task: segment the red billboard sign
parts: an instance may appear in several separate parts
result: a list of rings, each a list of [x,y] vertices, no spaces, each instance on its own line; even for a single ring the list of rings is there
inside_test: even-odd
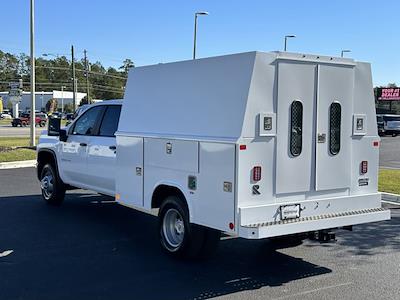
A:
[[[377,98],[378,100],[387,101],[400,101],[400,88],[395,87],[393,88],[378,88],[377,91]]]

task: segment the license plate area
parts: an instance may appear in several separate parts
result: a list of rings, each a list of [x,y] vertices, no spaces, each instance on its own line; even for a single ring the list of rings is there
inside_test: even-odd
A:
[[[300,218],[300,214],[301,210],[300,208],[300,204],[296,204],[292,205],[284,205],[280,206],[280,214],[281,220],[285,220],[292,219]]]

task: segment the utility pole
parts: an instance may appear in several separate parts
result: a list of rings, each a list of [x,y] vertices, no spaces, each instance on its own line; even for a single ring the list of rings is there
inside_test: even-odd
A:
[[[89,66],[87,58],[87,52],[88,51],[84,50],[84,56],[85,68],[86,82],[87,96],[86,94],[88,104],[90,104],[91,103],[90,98],[90,93],[89,88],[90,90],[89,83]]]
[[[36,143],[35,128],[35,68],[34,35],[34,0],[30,0],[30,59],[31,63],[30,74],[31,83],[30,81],[31,99],[31,103],[30,124],[30,146],[34,147]]]
[[[76,110],[76,101],[77,83],[75,71],[75,66],[74,51],[74,47],[72,44],[71,49],[71,56],[72,74],[72,78],[73,84],[72,82],[73,92],[73,107],[74,113]]]
[[[64,90],[65,86],[62,85],[61,88],[62,98],[61,103],[62,109],[61,107],[61,112],[64,113]]]

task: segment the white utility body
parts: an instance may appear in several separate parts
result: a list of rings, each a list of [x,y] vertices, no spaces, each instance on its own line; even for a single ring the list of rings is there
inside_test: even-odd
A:
[[[117,137],[118,146],[116,188],[120,203],[129,206],[150,209],[154,190],[161,184],[172,185],[182,191],[188,204],[191,222],[221,230],[247,238],[261,238],[389,219],[389,212],[381,210],[381,197],[377,190],[378,154],[379,139],[377,132],[370,65],[349,59],[276,52],[272,53],[251,52],[241,54],[135,68],[130,71]],[[298,156],[290,154],[291,106],[294,100],[303,104],[302,125],[302,150]],[[334,101],[341,105],[340,152],[333,156],[329,150],[330,121],[329,108]],[[287,205],[300,205],[300,218],[281,220],[281,208]],[[261,166],[261,180],[253,181],[253,167]],[[368,160],[368,172],[360,175],[360,163]],[[196,189],[190,189],[187,184],[190,176],[196,177]],[[363,118],[363,129],[352,125],[359,118]],[[318,134],[325,134],[325,140],[318,142]],[[255,184],[259,187],[257,193],[252,191]],[[138,167],[143,171],[139,174],[135,173]],[[269,123],[264,131],[264,120]]]
[[[104,189],[105,182],[93,183],[89,189],[115,196],[119,204],[147,211],[160,207],[160,189],[176,190],[187,207],[189,222],[245,238],[257,239],[323,230],[390,219],[390,212],[381,208],[381,196],[377,189],[379,141],[377,130],[370,64],[342,58],[282,52],[249,52],[237,54],[134,68],[130,70],[116,135],[116,155],[107,157],[107,168],[115,179],[109,186],[116,189]],[[89,188],[67,180],[59,166],[60,177],[66,184]],[[101,168],[95,172],[109,172]],[[182,231],[178,223],[175,230]]]

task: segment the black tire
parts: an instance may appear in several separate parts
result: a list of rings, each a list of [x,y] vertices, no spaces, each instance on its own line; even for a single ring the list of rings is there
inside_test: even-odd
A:
[[[13,123],[12,122],[12,127],[17,127],[17,124]]]
[[[42,169],[40,178],[41,184],[42,196],[46,203],[53,205],[59,205],[63,202],[65,195],[66,190],[65,186],[59,177],[57,172],[55,168],[52,164],[46,164]]]
[[[196,258],[200,256],[200,252],[202,248],[204,240],[204,235],[205,233],[203,227],[194,224],[190,224],[189,219],[189,214],[185,201],[176,196],[168,196],[163,202],[159,210],[159,214],[158,231],[160,243],[163,250],[172,257],[187,258]],[[180,225],[183,225],[183,233],[179,234],[176,229],[175,234],[177,237],[175,243],[172,243],[173,237],[168,232],[174,231],[171,226],[166,225],[171,214],[177,214],[177,219],[181,221]],[[168,230],[165,228],[171,228]]]

